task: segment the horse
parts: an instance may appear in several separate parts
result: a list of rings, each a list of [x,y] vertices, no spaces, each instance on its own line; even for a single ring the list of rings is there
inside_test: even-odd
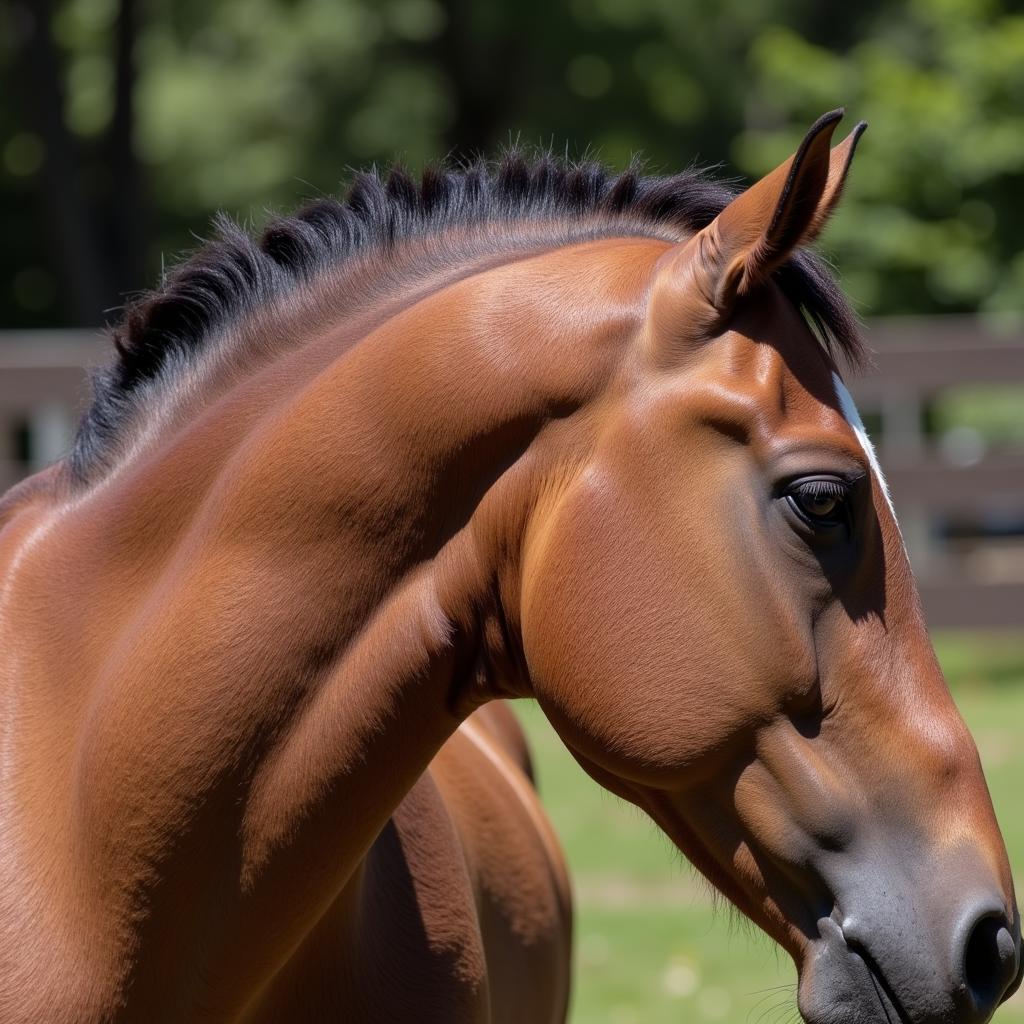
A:
[[[718,891],[795,960],[799,1011],[809,1024],[981,1024],[1021,981],[1020,920],[1007,859],[976,750],[935,661],[886,484],[840,371],[862,355],[855,317],[811,245],[839,200],[863,125],[833,147],[837,110],[818,119],[789,160],[738,195],[695,171],[661,178],[509,152],[499,163],[357,175],[348,194],[271,222],[257,239],[223,219],[216,237],[127,310],[69,456],[11,490],[0,507],[0,1018],[7,1022],[191,1021],[560,1022],[567,1013],[572,908],[564,861],[531,783],[528,754],[506,701],[534,697],[580,766],[605,788],[642,808]]]

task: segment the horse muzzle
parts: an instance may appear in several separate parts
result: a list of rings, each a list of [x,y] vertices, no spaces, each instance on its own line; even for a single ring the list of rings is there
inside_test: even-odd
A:
[[[1021,954],[1020,919],[1015,907],[1008,911],[998,898],[965,898],[954,889],[948,896],[962,900],[951,927],[943,929],[924,920],[935,915],[910,911],[898,895],[890,901],[895,913],[878,920],[835,912],[819,922],[819,938],[812,942],[801,971],[799,1009],[810,1024],[984,1024],[1020,984],[1024,963]]]

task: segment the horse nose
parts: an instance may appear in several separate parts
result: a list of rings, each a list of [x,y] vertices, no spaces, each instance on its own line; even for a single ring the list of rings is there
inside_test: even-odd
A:
[[[993,909],[990,905],[980,910],[976,909],[966,915],[964,925],[959,931],[956,948],[962,972],[961,978],[962,984],[973,1005],[974,1019],[986,1022],[1017,979],[1021,965],[1020,940],[1002,909]]]

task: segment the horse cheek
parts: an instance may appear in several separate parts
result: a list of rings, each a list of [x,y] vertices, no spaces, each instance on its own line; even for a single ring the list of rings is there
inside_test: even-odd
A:
[[[684,781],[692,766],[726,744],[749,711],[747,704],[758,691],[747,675],[727,617],[711,616],[704,583],[716,575],[700,545],[689,548],[678,530],[652,520],[650,504],[634,503],[606,481],[589,481],[562,502],[531,546],[524,574],[522,617],[523,645],[534,693],[565,742],[579,754],[617,776],[643,784],[676,786]],[[696,581],[685,578],[698,568]]]

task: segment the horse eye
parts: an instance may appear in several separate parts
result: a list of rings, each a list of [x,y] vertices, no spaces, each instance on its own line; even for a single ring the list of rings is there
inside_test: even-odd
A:
[[[831,495],[821,494],[812,494],[808,495],[800,494],[798,499],[802,508],[807,514],[818,517],[827,517],[835,510],[839,503],[839,499]]]
[[[814,525],[823,526],[837,525],[844,521],[844,507],[848,494],[849,488],[847,484],[835,479],[805,479],[794,483],[787,489],[786,496],[797,512],[806,520]]]

